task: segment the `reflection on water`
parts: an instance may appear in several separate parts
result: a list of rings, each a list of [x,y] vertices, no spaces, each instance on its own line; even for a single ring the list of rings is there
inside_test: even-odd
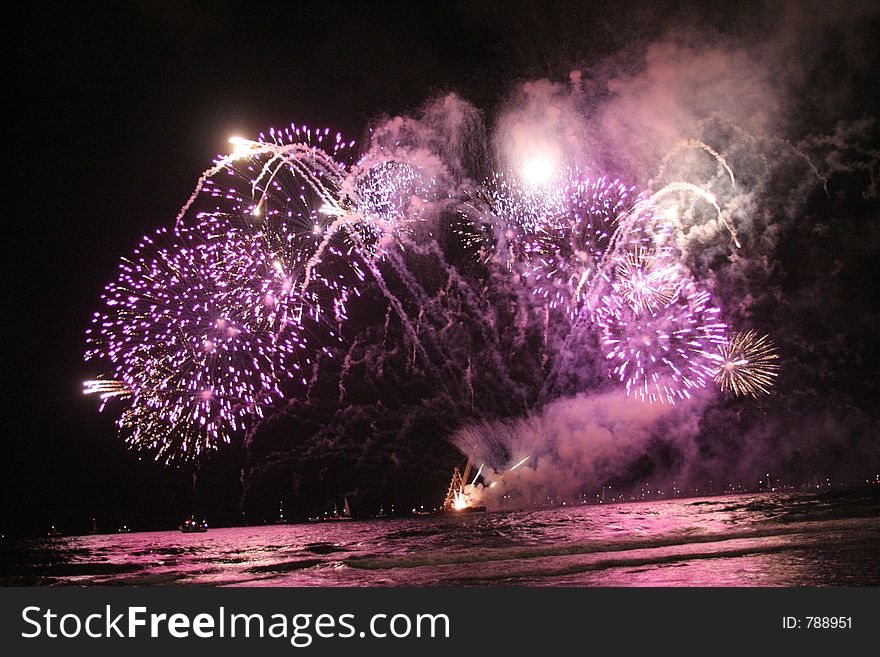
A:
[[[259,586],[402,586],[459,585],[586,586],[715,586],[880,585],[880,563],[877,547],[880,536],[880,500],[876,494],[853,493],[776,493],[449,516],[427,516],[399,519],[217,529],[201,534],[154,532],[0,542],[0,584],[88,584],[136,585],[203,584]]]

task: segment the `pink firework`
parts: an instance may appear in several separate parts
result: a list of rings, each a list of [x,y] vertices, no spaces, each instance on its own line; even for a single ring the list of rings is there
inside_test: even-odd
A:
[[[636,313],[651,312],[669,304],[675,296],[679,284],[683,277],[681,266],[668,250],[660,247],[645,248],[638,247],[625,253],[620,259],[614,270],[614,288],[626,301]]]
[[[131,258],[122,259],[117,278],[105,288],[102,311],[95,314],[88,337],[87,359],[98,359],[109,365],[104,378],[86,383],[86,392],[98,392],[104,400],[110,397],[127,398],[128,405],[117,423],[131,445],[155,452],[158,460],[194,457],[225,442],[251,418],[262,416],[264,407],[281,396],[282,381],[304,379],[302,369],[310,361],[304,322],[314,301],[291,285],[287,272],[294,266],[289,258],[283,263],[269,245],[265,232],[244,232],[218,220],[207,220],[191,228],[163,229],[143,239]]]
[[[358,258],[360,242],[354,234],[355,224],[347,219],[355,211],[350,200],[341,190],[350,171],[343,161],[354,142],[345,142],[339,134],[332,138],[329,131],[294,126],[280,131],[270,130],[269,137],[261,133],[257,141],[245,141],[246,147],[234,157],[220,158],[214,168],[206,172],[185,216],[200,221],[210,218],[228,223],[243,234],[257,235],[266,249],[264,254],[276,269],[281,265],[284,271],[280,275],[293,286],[300,286],[302,293],[320,299],[309,308],[319,314],[331,310],[338,323],[346,318],[345,304],[351,290],[364,280],[365,274]]]
[[[611,368],[611,376],[624,384],[628,394],[645,401],[671,404],[690,397],[692,390],[705,387],[718,369],[714,358],[719,346],[726,343],[726,326],[719,318],[720,310],[713,306],[708,292],[699,290],[691,280],[683,280],[667,303],[651,307],[634,304],[614,285],[611,292],[603,296],[593,316],[601,334],[601,344]]]
[[[391,248],[401,248],[401,240],[413,237],[419,226],[432,217],[438,206],[448,195],[442,192],[442,187],[430,172],[412,163],[396,159],[376,162],[371,159],[360,162],[352,171],[345,187],[350,191],[350,201],[358,218],[350,228],[358,234],[361,251],[369,258],[383,258]]]
[[[629,216],[640,199],[634,188],[614,179],[585,177],[576,170],[571,170],[567,181],[557,190],[561,199],[549,217],[545,233],[539,241],[529,242],[525,249],[529,256],[526,277],[535,295],[546,299],[551,308],[560,308],[573,319],[577,315],[592,284],[600,278],[611,278],[604,265],[615,238],[632,247],[650,247],[655,241],[654,231],[650,230],[649,213],[640,213],[624,227],[621,220]]]
[[[494,174],[485,184],[472,192],[461,215],[462,223],[455,229],[466,249],[474,253],[484,262],[496,260],[510,270],[518,269],[530,261],[550,237],[550,231],[562,208],[558,187],[550,186],[539,188],[528,187],[515,178],[502,174]]]

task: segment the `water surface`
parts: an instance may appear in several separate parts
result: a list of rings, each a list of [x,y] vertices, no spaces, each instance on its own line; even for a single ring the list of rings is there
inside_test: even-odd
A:
[[[880,585],[880,496],[875,492],[761,493],[757,494],[442,516],[213,529],[200,535],[171,531],[0,541],[0,585],[87,585],[370,586],[827,586]]]

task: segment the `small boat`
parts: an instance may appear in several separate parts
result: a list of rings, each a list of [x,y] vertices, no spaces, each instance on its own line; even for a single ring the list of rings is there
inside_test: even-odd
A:
[[[344,499],[344,504],[342,513],[339,512],[338,507],[334,502],[333,514],[325,512],[322,516],[311,517],[307,518],[309,522],[320,522],[346,520],[354,520],[351,514],[350,505],[346,496]]]
[[[200,522],[195,520],[195,519],[192,515],[189,519],[185,520],[179,528],[180,531],[184,533],[200,533],[207,532],[208,528],[207,522],[204,519]]]
[[[387,518],[387,515],[384,510],[384,506],[380,506],[380,508],[378,512],[375,517],[377,519],[382,519]]]
[[[47,536],[49,537],[53,537],[60,536],[61,532],[53,525],[51,525],[51,526],[47,532]]]
[[[353,518],[351,514],[350,505],[346,496],[344,499],[344,504],[342,513],[340,514],[336,505],[334,505],[334,510],[333,514],[327,517],[328,520],[352,520]]]
[[[481,469],[471,484],[466,484],[472,469],[472,462],[469,457],[463,474],[459,471],[458,466],[454,467],[453,473],[447,494],[442,506],[435,512],[439,514],[455,514],[481,512],[486,512],[486,507],[472,504],[469,500],[470,495],[473,490],[473,484],[479,476]]]

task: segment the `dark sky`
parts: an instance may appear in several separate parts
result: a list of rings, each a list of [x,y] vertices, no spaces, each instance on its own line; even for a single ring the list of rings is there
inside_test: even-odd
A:
[[[41,528],[51,522],[77,530],[94,515],[112,522],[160,523],[182,514],[191,501],[191,472],[142,461],[120,443],[110,414],[97,415],[94,402],[81,396],[81,381],[91,374],[83,362],[84,331],[105,283],[112,277],[119,257],[145,232],[172,220],[200,173],[233,133],[248,135],[293,121],[339,130],[356,138],[380,115],[407,111],[444,90],[456,89],[489,116],[517,80],[538,76],[564,77],[573,61],[597,62],[633,39],[653,39],[678,15],[712,28],[746,32],[751,26],[773,20],[771,13],[732,16],[731,3],[717,3],[699,10],[674,8],[678,3],[652,3],[633,8],[614,3],[610,13],[598,3],[354,3],[302,2],[263,6],[248,2],[134,2],[36,6],[32,2],[2,12],[11,79],[6,81],[7,131],[7,198],[4,309],[5,389],[0,464],[0,531]],[[236,450],[231,449],[206,468],[203,478],[213,506],[231,515],[237,502]]]

